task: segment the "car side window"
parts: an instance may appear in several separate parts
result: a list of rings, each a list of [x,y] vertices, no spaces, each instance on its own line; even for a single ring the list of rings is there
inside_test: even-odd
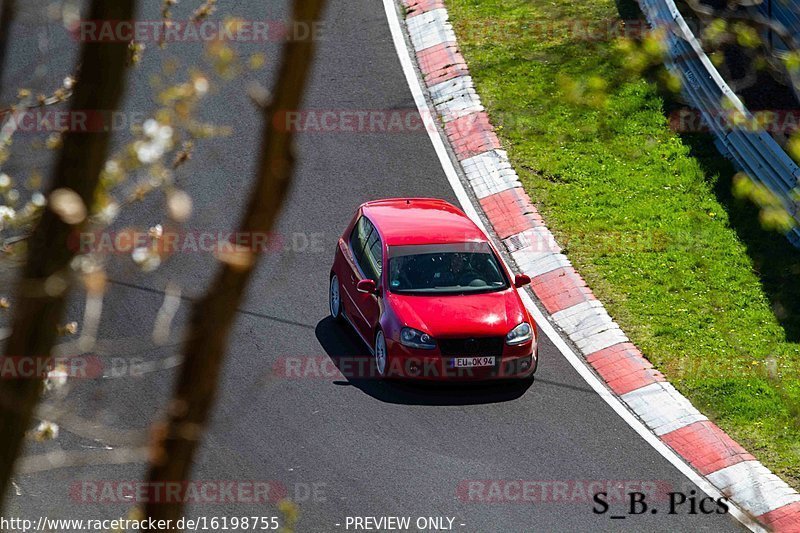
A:
[[[373,227],[372,231],[367,241],[365,252],[365,261],[367,264],[366,274],[377,283],[382,271],[382,244],[377,230]]]
[[[355,261],[363,271],[364,269],[364,249],[367,237],[368,237],[370,228],[366,226],[368,222],[366,218],[362,216],[357,222],[354,227],[349,240]]]
[[[377,231],[372,224],[367,218],[362,216],[355,225],[350,237],[350,243],[353,253],[356,262],[366,277],[372,279],[377,283],[382,270],[382,245]]]

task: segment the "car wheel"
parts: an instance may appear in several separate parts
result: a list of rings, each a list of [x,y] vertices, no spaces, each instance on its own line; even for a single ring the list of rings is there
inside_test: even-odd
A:
[[[329,307],[331,316],[335,319],[339,320],[342,318],[341,301],[341,290],[337,275],[333,274],[330,279],[329,298]]]
[[[530,375],[524,377],[519,380],[524,386],[530,386],[534,383],[535,379],[535,375],[538,368],[538,358],[533,358],[533,370]]]
[[[374,353],[377,372],[382,378],[387,376],[388,358],[388,352],[385,339],[383,332],[379,330],[376,336],[375,340]]]

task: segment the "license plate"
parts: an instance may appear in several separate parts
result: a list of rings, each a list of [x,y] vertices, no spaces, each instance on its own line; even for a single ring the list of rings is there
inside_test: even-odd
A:
[[[490,367],[495,365],[495,357],[472,357],[454,358],[454,367],[458,368]]]

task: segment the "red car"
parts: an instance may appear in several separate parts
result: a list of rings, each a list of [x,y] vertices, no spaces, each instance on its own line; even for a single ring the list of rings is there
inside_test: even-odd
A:
[[[329,300],[331,316],[348,321],[374,354],[376,372],[379,377],[468,380],[507,378],[532,379],[538,362],[536,326],[516,290],[530,282],[530,277],[523,275],[512,276],[486,234],[458,208],[441,199],[381,199],[362,204],[339,241],[330,278]]]

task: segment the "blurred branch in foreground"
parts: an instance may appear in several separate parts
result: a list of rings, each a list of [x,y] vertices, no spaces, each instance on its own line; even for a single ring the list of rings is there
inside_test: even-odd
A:
[[[257,260],[254,251],[246,246],[236,246],[234,252],[218,256],[223,265],[205,296],[193,306],[190,328],[184,346],[184,359],[167,412],[167,420],[155,428],[148,480],[150,484],[189,479],[194,456],[206,427],[215,399],[228,336]],[[305,39],[288,41],[284,46],[273,99],[263,109],[263,135],[254,187],[238,231],[242,235],[264,235],[271,231],[289,187],[294,170],[293,131],[275,128],[275,113],[299,108],[311,67],[315,45],[311,35]],[[293,0],[292,22],[312,26],[319,18],[325,0]],[[146,515],[155,519],[172,519],[174,524],[182,515],[182,501],[166,503],[147,503]]]
[[[16,0],[2,0],[2,6],[0,6],[0,87],[2,87],[3,80],[2,75],[5,69],[5,61],[7,53],[9,32],[16,13]]]
[[[13,307],[12,332],[5,347],[4,355],[32,359],[38,364],[48,360],[56,338],[58,321],[62,316],[72,280],[68,267],[75,253],[68,244],[72,232],[84,222],[92,204],[108,148],[110,131],[92,133],[70,132],[65,134],[48,193],[48,205],[29,240],[27,258],[17,287]],[[87,42],[83,44],[79,64],[80,73],[72,99],[71,110],[116,110],[124,91],[128,43]],[[0,427],[4,431],[0,443],[0,510],[8,489],[15,461],[22,448],[22,443],[41,393],[43,379],[0,380]],[[92,0],[89,20],[131,20],[134,14],[135,0]]]

